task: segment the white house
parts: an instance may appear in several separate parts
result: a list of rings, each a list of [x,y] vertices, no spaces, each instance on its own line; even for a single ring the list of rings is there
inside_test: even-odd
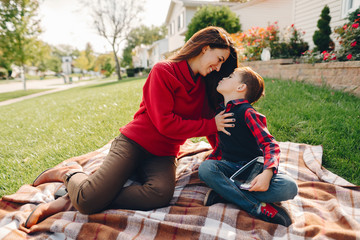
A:
[[[317,21],[319,20],[321,12],[325,5],[329,6],[331,19],[330,26],[333,31],[335,27],[341,26],[347,21],[346,18],[350,12],[352,12],[357,9],[360,5],[360,0],[321,0],[317,1],[305,0],[294,0],[293,11],[293,22],[297,28],[299,28],[305,31],[304,40],[309,43],[310,48],[315,47],[312,38],[314,33],[317,29]],[[332,33],[332,38],[335,42],[337,46],[338,44],[336,41],[334,33]]]
[[[226,5],[230,7],[236,5],[236,3],[222,2],[217,1],[187,0],[171,0],[171,1],[165,22],[168,28],[168,55],[182,47],[184,44],[185,34],[187,30],[187,27],[197,10],[203,6],[210,5]]]
[[[317,21],[319,20],[321,12],[325,5],[328,5],[331,17],[330,26],[332,30],[336,27],[340,26],[344,24],[349,13],[357,9],[360,5],[360,0],[319,0],[315,1],[311,0],[252,0],[246,3],[236,5],[231,8],[239,17],[242,26],[242,30],[247,30],[254,26],[265,27],[270,23],[278,22],[278,27],[282,30],[291,25],[294,24],[296,28],[305,31],[304,40],[309,44],[310,48],[314,47],[312,36],[317,29]],[[332,37],[335,42],[335,36],[333,33]]]
[[[268,0],[250,0],[244,3],[233,3],[216,1],[186,0],[171,0],[165,22],[168,28],[168,37],[162,43],[162,54],[153,57],[149,66],[164,58],[169,56],[175,51],[183,46],[187,27],[195,13],[199,8],[205,5],[227,5],[239,18],[242,29],[244,31],[254,26],[265,27],[270,23],[277,22],[279,27],[282,31],[287,27],[294,24],[296,28],[305,32],[304,39],[309,45],[311,50],[314,46],[312,37],[317,28],[317,21],[319,20],[321,12],[324,6],[328,5],[330,9],[330,14],[332,18],[330,24],[332,31],[335,27],[342,26],[346,21],[348,14],[356,9],[360,6],[360,0]],[[338,44],[333,33],[332,39]],[[166,47],[166,41],[168,42]]]
[[[148,50],[149,54],[149,66],[150,68],[153,67],[156,62],[167,59],[166,58],[166,54],[168,53],[168,49],[169,43],[168,38],[164,38],[166,39],[162,39],[155,42],[150,46]]]
[[[140,46],[136,46],[133,50],[132,52],[133,56],[132,55],[133,66],[136,67],[151,68],[157,62],[166,59],[166,54],[168,51],[168,47],[169,43],[167,38],[163,39],[162,39],[155,42],[151,45],[147,45],[141,44]]]
[[[132,51],[132,56],[133,66],[136,67],[148,68],[149,64],[149,57],[148,48],[150,48],[146,45],[142,44],[140,45],[135,47]]]

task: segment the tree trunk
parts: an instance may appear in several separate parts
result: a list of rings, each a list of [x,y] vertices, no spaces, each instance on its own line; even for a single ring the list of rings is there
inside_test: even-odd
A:
[[[23,81],[23,87],[25,91],[27,90],[26,87],[26,82],[25,71],[25,67],[23,64],[21,67],[21,73],[20,73],[22,81]]]
[[[122,79],[121,74],[121,72],[119,60],[117,56],[116,52],[113,48],[113,52],[116,64],[116,72],[118,77],[118,81],[120,81]]]

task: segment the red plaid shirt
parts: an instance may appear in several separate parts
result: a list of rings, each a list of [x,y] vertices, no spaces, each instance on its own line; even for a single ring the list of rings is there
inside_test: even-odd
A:
[[[245,111],[245,121],[247,125],[254,137],[259,147],[262,151],[264,155],[264,169],[270,168],[274,168],[274,173],[277,173],[280,157],[280,148],[277,142],[272,135],[268,132],[266,121],[266,117],[253,109],[250,108]],[[215,147],[213,151],[208,158],[214,160],[221,160],[223,155],[219,146],[219,138],[217,134],[217,142]],[[244,103],[248,103],[248,101],[243,99],[237,99],[229,102],[226,107],[225,113],[230,111],[234,105],[238,105]],[[224,108],[223,104],[221,108]]]

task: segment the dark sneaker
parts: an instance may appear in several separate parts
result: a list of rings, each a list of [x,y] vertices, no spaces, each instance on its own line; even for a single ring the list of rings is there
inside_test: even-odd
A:
[[[214,190],[210,189],[206,194],[203,202],[204,206],[210,206],[217,203],[224,203],[228,202],[217,193]]]
[[[258,215],[259,219],[272,223],[279,224],[287,227],[291,225],[292,221],[286,209],[278,205],[276,205],[272,203],[266,203],[262,202],[260,208],[260,214]]]

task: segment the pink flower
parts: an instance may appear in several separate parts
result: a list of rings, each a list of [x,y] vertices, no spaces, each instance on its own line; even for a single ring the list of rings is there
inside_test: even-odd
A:
[[[330,55],[329,53],[326,53],[323,58],[324,62],[326,59],[327,61]]]
[[[351,47],[355,47],[357,43],[356,41],[355,41],[351,43]]]
[[[357,28],[359,27],[359,23],[354,23],[353,25],[352,23],[352,28],[356,29]]]
[[[326,54],[328,52],[326,50],[322,52],[322,54]]]
[[[343,29],[346,30],[347,29],[347,25],[345,25],[347,24],[343,25]]]
[[[352,54],[349,54],[345,57],[349,60],[352,58]]]

